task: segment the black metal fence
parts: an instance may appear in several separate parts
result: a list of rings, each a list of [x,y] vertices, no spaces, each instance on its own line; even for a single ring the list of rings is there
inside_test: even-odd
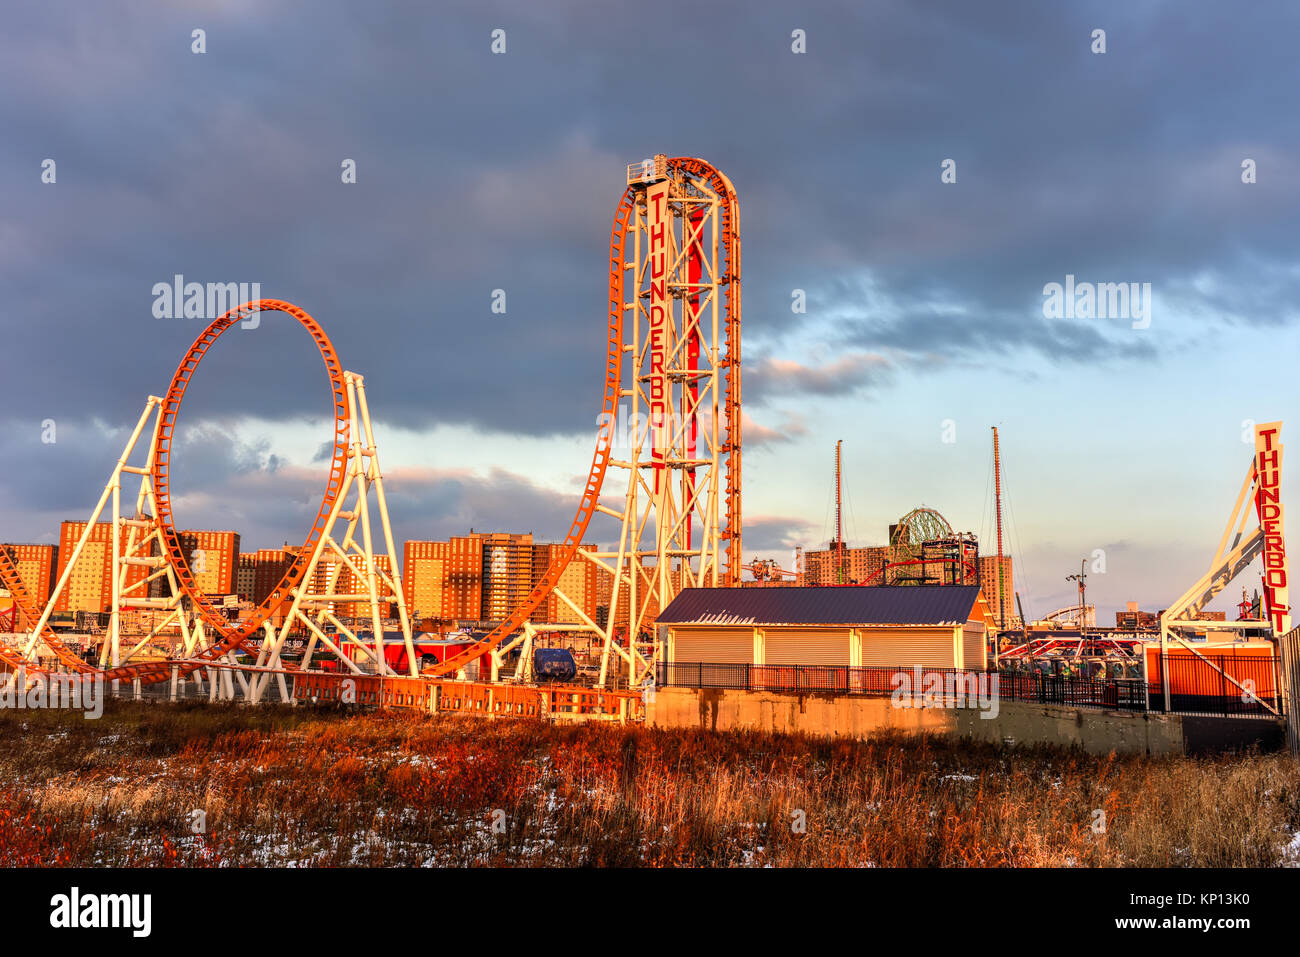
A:
[[[999,671],[999,690],[1002,698],[1006,700],[1112,710],[1147,711],[1147,688],[1142,679],[1094,677],[1082,675],[1061,675],[1034,670],[1025,672]]]
[[[1081,669],[1070,673],[1040,666],[989,673],[954,669],[907,667],[859,667],[816,665],[758,665],[739,663],[660,662],[657,681],[660,687],[710,688],[736,690],[916,698],[935,705],[969,704],[974,707],[987,698],[1074,707],[1143,712],[1164,712],[1163,676],[1158,666],[1145,682],[1139,677],[1109,677],[1104,668],[1092,676]],[[1206,659],[1184,656],[1170,657],[1167,662],[1171,692],[1169,712],[1226,716],[1266,716],[1282,711],[1277,659],[1208,655]]]
[[[1163,666],[1159,656],[1153,656],[1149,674],[1151,711],[1164,711],[1164,668],[1168,669],[1168,683],[1170,688],[1169,713],[1241,716],[1268,716],[1284,712],[1284,697],[1281,692],[1281,663],[1279,658],[1270,656],[1247,657],[1242,655],[1202,653],[1202,657],[1183,654],[1170,655]]]

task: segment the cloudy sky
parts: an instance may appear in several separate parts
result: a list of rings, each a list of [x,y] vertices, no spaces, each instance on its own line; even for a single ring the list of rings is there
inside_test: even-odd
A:
[[[60,520],[86,517],[149,393],[160,394],[203,320],[154,317],[154,284],[173,280],[260,283],[261,295],[295,301],[323,323],[346,367],[365,375],[399,540],[494,529],[563,537],[588,465],[602,387],[606,243],[626,164],[655,153],[702,156],[729,174],[741,197],[745,290],[745,554],[779,558],[830,537],[833,443],[845,442],[848,539],[881,544],[889,522],[921,503],[992,544],[990,425],[999,425],[1005,458],[1009,541],[1026,610],[1036,616],[1069,603],[1079,559],[1105,555],[1089,582],[1104,621],[1128,599],[1161,609],[1205,570],[1248,464],[1247,420],[1300,422],[1295,383],[1300,282],[1300,74],[1293,49],[1300,18],[1292,4],[1120,3],[614,3],[589,1],[438,3],[78,3],[8,6],[0,42],[0,540],[55,541]],[[245,549],[302,540],[321,494],[328,391],[309,337],[282,314],[254,329],[231,330],[205,360],[186,399],[174,473],[178,523],[241,531]],[[1045,285],[1078,282],[1151,284],[1150,320],[1045,317]],[[509,293],[504,316],[490,310],[496,288]],[[807,312],[792,312],[793,290],[806,291]],[[345,159],[356,162],[356,183],[340,181]],[[205,30],[206,53],[193,53],[193,30]],[[506,52],[491,52],[495,29],[505,30]]]

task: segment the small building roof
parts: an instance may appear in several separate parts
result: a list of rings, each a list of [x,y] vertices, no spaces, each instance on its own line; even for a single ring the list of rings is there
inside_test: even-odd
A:
[[[742,587],[684,588],[656,620],[661,624],[767,625],[959,625],[973,619],[984,619],[985,611],[976,608],[981,592],[976,585],[889,586],[838,586],[763,588]]]

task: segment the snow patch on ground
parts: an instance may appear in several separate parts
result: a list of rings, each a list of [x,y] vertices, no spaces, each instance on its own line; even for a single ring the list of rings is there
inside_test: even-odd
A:
[[[1281,866],[1288,867],[1300,867],[1300,829],[1293,834],[1289,843],[1282,853]]]

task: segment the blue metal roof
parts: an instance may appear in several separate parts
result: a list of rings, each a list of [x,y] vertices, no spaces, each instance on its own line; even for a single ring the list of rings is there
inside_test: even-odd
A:
[[[883,625],[955,625],[971,619],[980,587],[974,586],[919,585],[913,586],[754,587],[685,588],[656,619],[662,624],[767,625]]]

